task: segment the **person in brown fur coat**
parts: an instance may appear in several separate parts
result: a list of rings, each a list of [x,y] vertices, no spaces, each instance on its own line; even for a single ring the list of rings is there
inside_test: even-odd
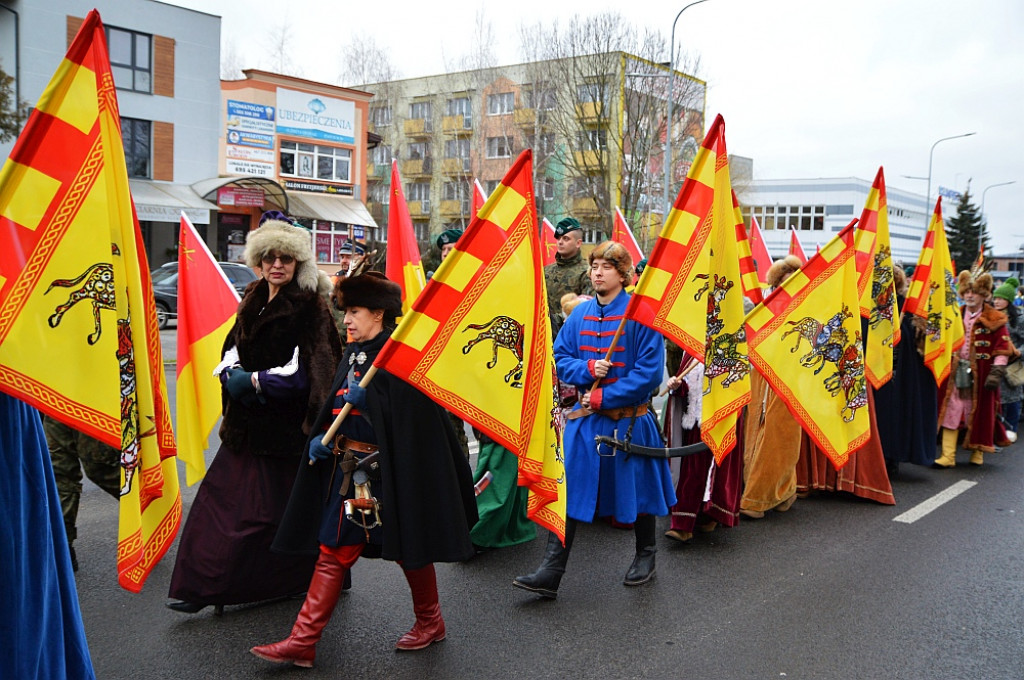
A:
[[[939,388],[939,420],[942,437],[942,456],[935,461],[935,467],[950,468],[955,466],[958,430],[966,427],[962,446],[971,452],[970,463],[977,466],[983,465],[983,453],[994,451],[997,443],[1001,446],[1009,445],[1002,430],[996,442],[996,414],[999,408],[999,385],[1005,373],[1007,362],[1018,354],[1009,337],[1006,314],[998,311],[987,302],[993,290],[993,279],[989,273],[974,275],[968,271],[961,271],[958,280],[958,291],[965,304],[961,309],[965,340],[959,351],[954,355],[950,375]]]

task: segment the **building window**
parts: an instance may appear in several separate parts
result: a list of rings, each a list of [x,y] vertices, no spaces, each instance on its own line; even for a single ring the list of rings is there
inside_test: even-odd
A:
[[[385,144],[379,144],[370,151],[370,159],[372,164],[379,165],[383,165],[390,164],[393,159],[392,150],[390,146]]]
[[[447,200],[468,201],[470,196],[470,186],[468,181],[459,181],[457,182],[445,182],[443,186],[443,199]]]
[[[388,206],[390,201],[391,193],[391,185],[380,182],[376,183],[370,184],[368,188],[368,196],[370,201],[380,204],[384,206]]]
[[[488,115],[502,115],[512,113],[514,108],[514,93],[509,92],[505,93],[495,94],[488,96]]]
[[[554,89],[547,85],[537,85],[532,88],[525,90],[526,103],[526,107],[537,110],[554,110],[556,102],[556,97]]]
[[[543,133],[539,135],[527,135],[526,139],[529,147],[533,149],[535,155],[542,157],[552,155],[555,151],[555,133]]]
[[[350,225],[343,223],[336,223],[315,219],[310,221],[310,227],[313,231],[317,263],[325,264],[335,264],[340,262],[339,251],[343,244],[350,238]]]
[[[429,204],[430,192],[430,182],[413,182],[407,184],[407,199],[410,201],[423,201]]]
[[[459,97],[457,98],[452,98],[447,100],[446,107],[446,116],[457,116],[459,115],[469,117],[471,114],[471,105],[469,97]]]
[[[584,83],[577,87],[577,100],[579,103],[604,102],[608,102],[608,85],[605,83],[595,83]]]
[[[430,150],[427,142],[413,142],[408,144],[408,158],[411,160],[421,160],[430,157]]]
[[[552,177],[543,177],[538,180],[537,187],[538,194],[542,200],[547,201],[554,200],[555,190],[555,183]]]
[[[377,127],[383,127],[391,125],[392,121],[392,111],[390,106],[380,106],[376,107],[370,107],[369,114],[370,122]]]
[[[607,150],[607,130],[603,129],[591,129],[577,132],[577,149],[583,151],[594,150],[598,150],[602,151]]]
[[[351,182],[351,160],[352,152],[348,149],[282,140],[280,144],[280,174],[321,180],[347,183]]]
[[[423,101],[421,102],[414,102],[410,104],[409,113],[409,119],[418,119],[431,120],[431,102],[427,101]]]
[[[108,45],[110,62],[116,88],[147,93],[152,93],[152,36],[150,35],[113,27],[105,26]]]
[[[786,230],[790,229],[806,231],[823,231],[826,209],[824,205],[804,206],[795,206],[773,205],[771,206],[751,206],[743,209],[744,220],[748,225],[751,217],[756,218],[761,230]]]
[[[486,180],[482,183],[485,189],[488,196],[490,196],[500,184],[500,180]]]
[[[512,147],[511,138],[504,136],[499,137],[490,137],[486,139],[487,151],[487,158],[491,159],[498,158],[507,158],[511,157],[512,151]]]
[[[151,151],[152,137],[151,133],[152,125],[149,121],[121,117],[121,129],[128,175],[132,177],[143,178],[151,178]]]

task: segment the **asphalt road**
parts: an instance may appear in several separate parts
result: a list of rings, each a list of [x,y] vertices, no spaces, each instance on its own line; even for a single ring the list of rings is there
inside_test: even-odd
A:
[[[289,633],[299,601],[228,608],[221,618],[207,610],[189,617],[164,608],[174,551],[159,564],[140,595],[128,594],[117,587],[115,568],[117,507],[103,492],[88,484],[83,495],[76,546],[81,566],[78,587],[91,653],[99,678],[276,678],[295,673],[307,678],[697,678],[740,679],[797,678],[1024,679],[1024,512],[1021,501],[1024,443],[987,458],[983,468],[968,467],[964,453],[956,470],[942,471],[904,465],[892,484],[898,505],[890,508],[837,493],[799,499],[791,511],[698,537],[685,547],[659,538],[658,576],[646,586],[630,589],[620,584],[632,557],[633,533],[598,524],[581,526],[557,602],[542,600],[509,585],[515,575],[532,571],[540,559],[544,541],[484,554],[465,564],[438,565],[439,591],[448,630],[447,640],[416,653],[395,653],[393,644],[414,622],[408,588],[396,564],[362,559],[353,570],[354,589],[342,598],[318,648],[317,668],[307,672],[274,666],[247,654],[250,646],[280,639]],[[964,480],[976,484],[911,524],[893,519]],[[182,491],[188,507],[195,487]]]

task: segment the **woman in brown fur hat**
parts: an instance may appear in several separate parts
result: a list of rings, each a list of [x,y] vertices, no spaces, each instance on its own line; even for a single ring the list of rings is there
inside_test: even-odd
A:
[[[942,468],[954,468],[958,428],[967,427],[962,446],[971,452],[970,464],[978,466],[983,465],[983,453],[994,451],[997,443],[1001,446],[1009,445],[1002,427],[996,442],[996,413],[999,406],[999,386],[1009,360],[1018,354],[1009,339],[1006,314],[998,311],[987,302],[992,293],[993,283],[991,275],[987,273],[975,275],[968,271],[962,271],[959,276],[958,291],[965,304],[961,309],[965,341],[954,358],[949,377],[940,388],[939,397],[940,410],[939,419],[942,436],[942,456],[935,461],[935,466]]]
[[[309,232],[279,219],[269,219],[247,236],[245,262],[262,273],[261,279],[249,285],[239,305],[234,325],[224,341],[222,362],[216,370],[223,386],[224,418],[219,432],[221,445],[197,493],[183,531],[168,594],[179,601],[167,604],[176,611],[194,614],[209,605],[237,604],[277,598],[305,591],[313,566],[313,558],[272,554],[270,550],[317,410],[326,398],[342,347],[321,289],[326,280],[316,268]]]

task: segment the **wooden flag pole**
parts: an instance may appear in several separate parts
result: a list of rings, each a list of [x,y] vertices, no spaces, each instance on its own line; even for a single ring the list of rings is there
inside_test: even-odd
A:
[[[321,440],[321,444],[326,447],[330,447],[342,423],[346,418],[352,409],[352,404],[347,401]],[[377,366],[372,364],[358,384],[365,389],[377,372]],[[308,464],[311,466],[315,463],[311,459]]]
[[[684,378],[686,375],[696,368],[696,367],[700,362],[693,360],[686,368],[677,373],[676,377],[680,379]],[[667,387],[659,392],[659,397],[664,396],[669,392]]]
[[[616,344],[623,334],[627,319],[624,314],[623,317],[618,327],[607,352],[604,358],[605,361],[610,361]],[[601,378],[597,378],[589,390],[592,391],[598,388]]]

